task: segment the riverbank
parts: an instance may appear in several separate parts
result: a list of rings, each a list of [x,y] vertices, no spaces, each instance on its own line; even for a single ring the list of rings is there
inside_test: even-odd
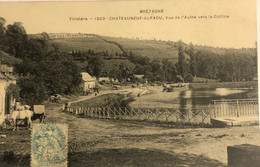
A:
[[[135,100],[129,95],[120,94],[108,93],[110,94],[105,94],[91,98],[87,100],[82,101],[74,103],[70,106],[73,108],[84,107],[128,107],[128,104]]]
[[[189,87],[193,89],[207,89],[224,88],[242,88],[257,89],[258,87],[258,82],[256,81],[252,81],[250,82],[223,82],[207,83],[190,83]]]

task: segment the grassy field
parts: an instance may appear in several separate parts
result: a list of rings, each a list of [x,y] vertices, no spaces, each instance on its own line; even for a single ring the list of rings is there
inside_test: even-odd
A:
[[[145,56],[152,58],[159,58],[161,59],[166,58],[169,60],[173,62],[177,62],[178,56],[178,49],[177,47],[173,45],[169,45],[168,43],[164,41],[146,40],[125,39],[124,38],[104,37],[102,38],[105,38],[107,40],[116,42],[120,44],[126,51],[131,51],[135,54]]]
[[[174,45],[170,45],[166,42],[161,41],[145,40],[140,40],[126,39],[120,38],[106,37],[102,36],[102,39],[97,36],[90,36],[88,37],[81,38],[61,39],[54,39],[53,41],[59,44],[62,51],[70,52],[73,50],[89,50],[89,49],[93,50],[97,52],[107,51],[112,54],[116,52],[120,53],[122,52],[120,48],[116,45],[112,43],[109,42],[109,41],[117,43],[123,47],[126,52],[131,51],[135,54],[146,56],[152,58],[166,58],[171,61],[173,62],[177,62],[178,54],[178,49]],[[104,40],[102,40],[103,37]]]
[[[73,50],[93,50],[96,52],[102,52],[107,50],[109,53],[113,54],[116,52],[121,53],[121,50],[116,46],[112,44],[106,42],[99,38],[95,36],[89,36],[91,37],[79,38],[62,39],[58,39],[52,40],[59,45],[61,50],[63,51],[70,52]]]
[[[75,103],[74,103],[70,106],[76,108],[81,107],[116,107],[127,107],[130,102],[133,101],[133,98],[130,98],[132,97],[121,94],[117,94],[111,93],[110,94],[106,94],[95,97],[87,100]]]

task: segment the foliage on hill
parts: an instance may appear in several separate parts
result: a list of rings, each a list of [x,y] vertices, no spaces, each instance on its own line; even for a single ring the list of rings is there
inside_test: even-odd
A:
[[[56,39],[55,41],[66,43],[71,46],[70,51],[75,50],[83,50],[90,49],[100,53],[106,53],[110,58],[115,59],[114,56],[118,54],[123,54],[129,61],[135,65],[134,71],[130,71],[134,74],[145,74],[149,81],[154,81],[158,80],[167,81],[176,81],[180,80],[175,75],[180,75],[184,81],[192,81],[194,76],[211,79],[215,79],[221,81],[249,81],[256,77],[257,70],[256,59],[256,48],[243,48],[239,49],[229,48],[216,48],[207,46],[193,45],[188,45],[180,41],[178,42],[167,41],[149,40],[128,39],[93,35],[89,35],[88,38]],[[162,65],[163,60],[168,63],[167,67]],[[104,72],[111,71],[106,66]],[[156,70],[155,63],[160,68]],[[182,51],[180,52],[180,47],[182,47]],[[75,41],[78,45],[74,45]],[[99,48],[94,48],[98,45]],[[103,58],[107,58],[104,55]]]
[[[87,62],[94,56],[102,57],[106,62],[102,68],[100,75],[107,76],[121,80],[128,78],[133,78],[133,74],[142,74],[150,81],[155,81],[176,82],[181,81],[188,82],[192,82],[194,77],[199,77],[223,81],[249,81],[256,77],[257,64],[256,63],[256,49],[249,48],[235,49],[218,48],[197,46],[192,44],[188,45],[180,41],[178,43],[157,41],[149,41],[145,43],[142,41],[108,37],[99,37],[106,42],[111,43],[111,40],[117,41],[112,43],[119,47],[123,53],[114,52],[114,54],[107,51],[97,52],[89,50],[89,51],[78,51],[72,55],[74,55],[74,59]],[[158,54],[157,58],[152,58],[141,53],[137,54],[135,49],[126,52],[127,48],[122,47],[126,45],[131,48],[137,47],[136,44],[140,44],[138,47],[144,50],[149,50],[154,53],[161,48],[158,46],[166,44],[172,47],[173,51],[177,49],[177,57],[175,61],[170,61],[173,59],[164,58],[164,54]],[[110,65],[108,64],[118,59],[123,59],[125,60],[120,60],[119,65]],[[122,78],[122,70],[127,73]],[[130,61],[132,64],[127,63],[125,64],[121,62],[126,62]],[[91,70],[87,69],[92,75],[94,75]],[[88,62],[85,66],[92,66]],[[144,48],[149,45],[154,47]],[[97,35],[93,37],[98,37]]]
[[[15,71],[19,76],[17,83],[20,87],[20,95],[24,103],[30,104],[31,105],[36,104],[40,104],[44,100],[50,95],[58,93],[59,94],[70,94],[74,92],[78,89],[81,82],[81,77],[79,69],[77,65],[73,62],[73,58],[69,54],[61,52],[56,44],[50,41],[47,33],[42,33],[40,38],[29,38],[24,28],[21,23],[16,22],[13,24],[5,27],[5,20],[2,18],[0,18],[0,33],[1,39],[0,43],[1,49],[0,47],[1,52],[5,52],[12,56],[9,56],[10,60],[15,59],[13,60],[21,59],[21,62],[14,62],[13,64],[15,67]],[[16,58],[11,58],[13,55]]]
[[[197,76],[200,76],[205,78],[214,79],[218,79],[221,81],[252,81],[255,76],[256,78],[257,72],[257,60],[256,49],[255,51],[255,55],[250,55],[242,53],[236,52],[228,52],[224,55],[220,55],[212,53],[213,52],[200,51],[196,52],[196,56],[195,54],[197,65]]]
[[[15,66],[13,65],[18,64],[22,62],[22,60],[14,57],[15,56],[11,56],[7,53],[1,50],[0,51],[0,62],[3,64],[5,64],[9,66]]]
[[[92,75],[98,78],[101,76],[104,76],[116,79],[120,81],[125,81],[129,79],[135,81],[134,74],[144,75],[148,80],[153,82],[156,81],[171,81],[173,82],[178,81],[176,75],[177,74],[175,66],[172,62],[167,61],[167,59],[155,59],[153,60],[148,57],[146,57],[135,55],[131,52],[128,54],[116,54],[114,55],[110,54],[108,58],[105,52],[95,52],[90,50],[88,51],[81,51],[71,52],[75,60],[81,61],[81,63],[78,62],[82,69],[88,72]]]

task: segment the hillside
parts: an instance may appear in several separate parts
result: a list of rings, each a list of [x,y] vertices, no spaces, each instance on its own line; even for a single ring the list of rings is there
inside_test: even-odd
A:
[[[149,57],[153,59],[154,58],[167,58],[167,59],[172,61],[177,62],[178,56],[178,49],[177,45],[169,45],[169,43],[164,41],[148,40],[127,39],[122,38],[108,37],[102,37],[107,40],[115,42],[121,45],[126,51],[127,52],[132,52],[135,54]]]
[[[96,36],[91,35],[87,37],[77,38],[63,38],[53,39],[54,42],[60,45],[61,50],[63,51],[70,52],[73,50],[93,50],[96,52],[102,52],[107,50],[110,53],[114,53],[116,52],[121,53],[121,50],[115,45],[107,42]]]
[[[113,54],[116,52],[119,53],[129,53],[130,51],[135,54],[145,56],[152,58],[166,58],[170,60],[175,62],[177,61],[178,53],[177,47],[170,45],[165,42],[149,40],[140,40],[120,38],[100,36],[96,35],[89,35],[82,37],[83,36],[73,37],[66,37],[62,36],[56,37],[51,36],[53,41],[58,44],[59,44],[62,51],[70,52],[73,50],[94,50],[95,52],[99,52],[108,51],[108,53]]]
[[[50,38],[55,42],[60,45],[61,50],[66,52],[70,52],[73,50],[94,50],[95,52],[99,52],[108,51],[109,54],[114,54],[115,52],[120,53],[127,53],[131,52],[137,55],[146,56],[150,58],[161,58],[159,59],[166,58],[173,62],[177,62],[178,56],[178,42],[169,41],[149,40],[130,39],[115,37],[102,36],[91,34],[61,33],[57,34],[53,33],[49,34]],[[214,54],[220,55],[224,55],[230,52],[234,53],[245,54],[254,56],[255,54],[254,49],[248,48],[237,49],[223,48],[217,48],[208,46],[194,45],[195,51],[202,51]],[[184,43],[184,49],[188,49],[189,45]],[[38,36],[36,34],[32,36]]]

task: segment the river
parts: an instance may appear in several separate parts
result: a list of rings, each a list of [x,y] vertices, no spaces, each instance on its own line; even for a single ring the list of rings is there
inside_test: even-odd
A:
[[[212,103],[212,100],[227,99],[244,99],[253,98],[255,95],[257,90],[253,89],[237,88],[215,88],[217,89],[207,90],[194,90],[190,89],[188,90],[178,91],[179,93],[179,102],[176,103],[173,101],[174,104],[178,105],[178,108],[190,108],[197,109],[205,107]]]
[[[135,98],[136,99],[132,104],[131,102],[131,107],[138,108],[166,108],[185,109],[189,108],[196,109],[201,109],[209,106],[212,102],[212,100],[227,99],[240,99],[257,98],[257,90],[249,88],[250,89],[244,88],[227,88],[205,89],[193,89],[177,88],[170,92],[162,92],[162,89],[152,89],[153,93],[147,94],[143,96]]]

